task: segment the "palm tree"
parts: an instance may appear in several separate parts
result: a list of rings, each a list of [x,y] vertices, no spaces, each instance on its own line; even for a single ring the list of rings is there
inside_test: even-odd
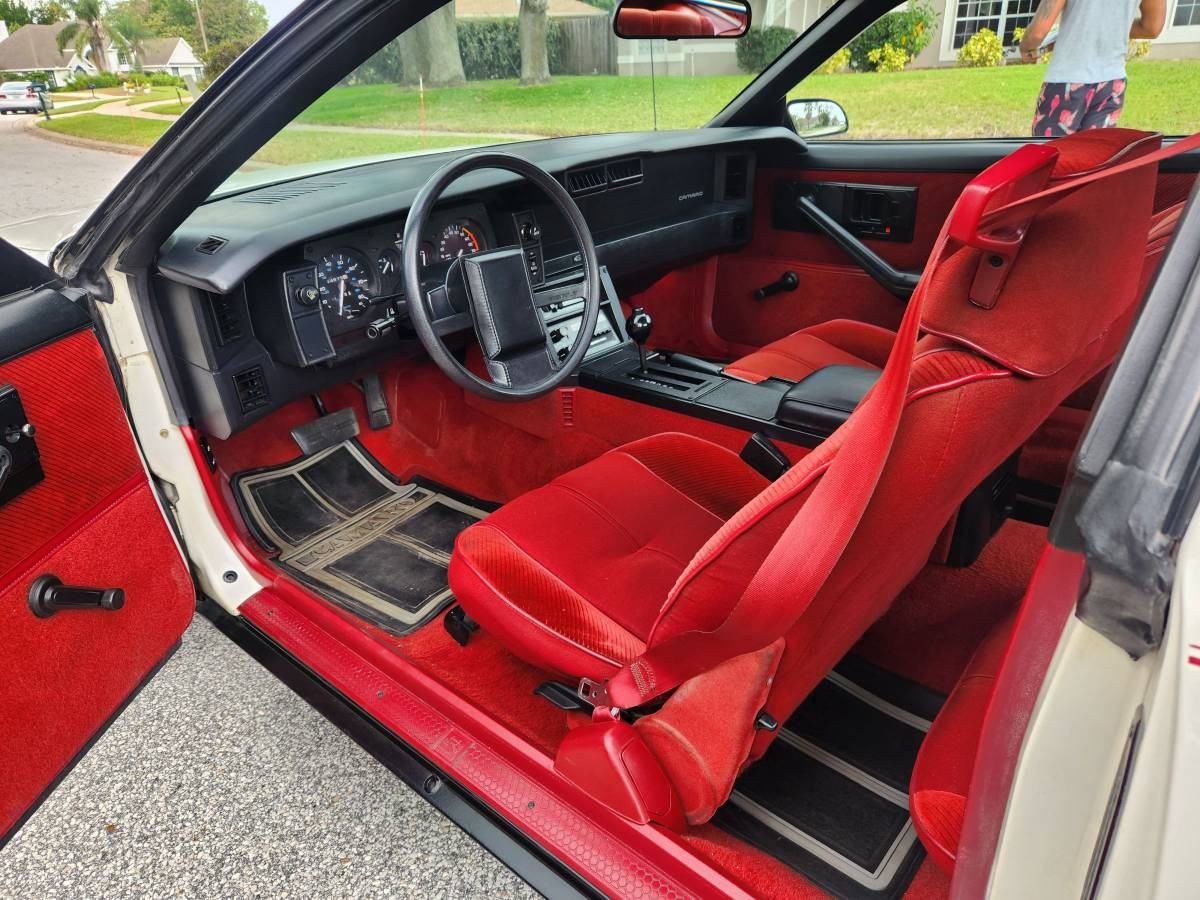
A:
[[[103,11],[101,0],[75,0],[68,5],[72,14],[72,19],[58,32],[56,40],[59,51],[64,51],[68,45],[73,45],[75,51],[82,60],[90,51],[90,60],[99,72],[105,70]]]
[[[109,17],[105,22],[105,30],[114,46],[126,56],[135,70],[142,71],[145,54],[145,42],[153,37],[153,33],[147,28],[142,19],[127,10],[122,10]]]

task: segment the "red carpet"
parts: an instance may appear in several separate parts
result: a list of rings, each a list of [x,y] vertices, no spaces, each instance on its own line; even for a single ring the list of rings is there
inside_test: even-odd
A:
[[[982,638],[1019,603],[1046,540],[1046,528],[1012,520],[1006,522],[969,569],[928,564],[899,596],[888,612],[870,629],[856,647],[856,652],[875,664],[946,694],[951,690]]]

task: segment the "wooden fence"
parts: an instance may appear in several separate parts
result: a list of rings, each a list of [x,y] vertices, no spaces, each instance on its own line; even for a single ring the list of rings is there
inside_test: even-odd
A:
[[[617,60],[616,39],[608,16],[585,16],[559,19],[559,27],[562,38],[562,54],[557,74],[576,75],[589,75],[594,74],[613,75],[617,73]]]

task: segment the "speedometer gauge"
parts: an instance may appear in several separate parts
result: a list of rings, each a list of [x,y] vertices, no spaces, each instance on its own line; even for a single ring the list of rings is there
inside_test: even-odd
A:
[[[362,254],[352,250],[337,250],[323,257],[317,266],[317,283],[323,308],[342,318],[352,319],[366,312],[371,302],[371,291],[372,275],[369,262]]]
[[[445,227],[439,236],[437,244],[438,258],[443,261],[451,261],[462,256],[480,251],[483,247],[481,242],[475,231],[461,223],[453,223]]]

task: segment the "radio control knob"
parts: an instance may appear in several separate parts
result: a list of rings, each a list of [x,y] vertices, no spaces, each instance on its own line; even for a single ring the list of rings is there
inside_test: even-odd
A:
[[[550,332],[550,337],[551,341],[556,343],[563,339],[563,332],[559,329],[555,329]]]
[[[535,222],[527,221],[520,226],[520,236],[523,242],[528,243],[536,242],[540,239],[541,233],[539,226]]]
[[[302,285],[296,289],[296,298],[298,302],[304,305],[313,305],[317,303],[320,297],[319,290],[313,285]]]

